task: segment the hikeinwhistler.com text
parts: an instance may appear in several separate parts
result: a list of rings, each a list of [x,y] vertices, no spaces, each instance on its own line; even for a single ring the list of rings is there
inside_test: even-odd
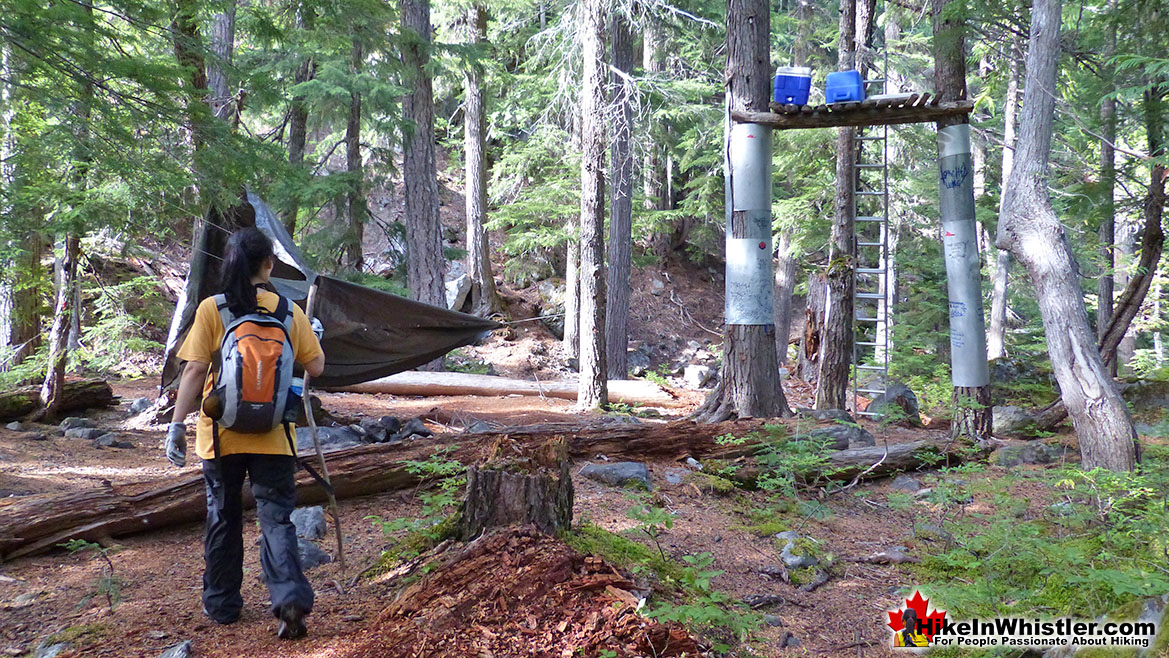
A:
[[[985,620],[932,620],[923,624],[927,632],[933,631],[932,646],[940,646],[981,648],[986,647],[1052,647],[1065,646],[1128,647],[1149,648],[1157,635],[1157,624],[1153,622],[1086,621],[1067,618],[1040,620],[1010,617]]]

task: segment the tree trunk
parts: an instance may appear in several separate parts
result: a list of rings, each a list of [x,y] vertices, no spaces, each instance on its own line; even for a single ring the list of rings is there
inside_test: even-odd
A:
[[[1004,106],[1004,131],[1002,161],[1002,186],[1004,193],[1000,199],[1000,224],[1002,220],[1002,198],[1005,198],[1005,189],[1013,168],[1018,110],[1019,88],[1022,72],[1021,62],[1023,54],[1017,36],[1012,38],[1012,43],[1008,51],[1009,61],[1008,84]],[[1010,250],[998,249],[993,279],[990,325],[987,337],[988,359],[992,360],[1004,358],[1006,354],[1005,346],[1008,282],[1011,259]]]
[[[486,226],[487,214],[486,110],[482,67],[477,64],[469,65],[464,74],[465,88],[464,143],[466,174],[466,223],[467,267],[471,280],[472,312],[485,318],[503,309],[496,290],[491,265]],[[486,42],[487,12],[482,4],[475,4],[467,10],[468,44],[475,46]]]
[[[809,275],[805,314],[805,325],[798,356],[798,378],[809,383],[815,383],[819,375],[822,338],[826,309],[827,285],[823,274],[816,273]]]
[[[106,381],[93,379],[65,381],[60,391],[58,412],[63,413],[94,408],[117,406],[119,399]],[[40,386],[25,386],[0,392],[0,421],[8,422],[22,419],[41,409]]]
[[[780,235],[777,251],[777,264],[775,278],[775,315],[777,364],[782,367],[787,361],[790,339],[792,312],[792,300],[797,272],[798,249],[791,241],[790,233],[785,232]]]
[[[237,113],[229,87],[228,69],[232,63],[235,39],[236,5],[234,0],[226,7],[226,12],[215,14],[212,20],[209,38],[209,45],[213,58],[208,69],[208,102],[215,117],[222,121],[234,124]]]
[[[545,444],[526,448],[510,438],[505,437],[496,442],[491,455],[482,465],[468,467],[465,498],[459,516],[459,536],[462,541],[470,541],[491,528],[516,524],[535,527],[539,531],[555,536],[559,531],[570,529],[573,515],[573,490],[567,446],[562,436]]]
[[[194,169],[197,184],[201,187],[207,182],[198,157],[207,140],[207,130],[203,97],[208,93],[208,82],[202,40],[198,26],[197,7],[193,0],[176,0],[174,16],[171,27],[171,32],[176,60],[180,67],[184,68],[189,76],[183,82],[188,125],[195,154]],[[200,189],[204,195],[207,191]]]
[[[362,103],[361,93],[357,91],[358,79],[363,67],[363,46],[355,35],[351,48],[350,71],[353,86],[350,95],[350,104],[346,132],[346,158],[349,183],[346,195],[347,199],[346,210],[347,220],[346,241],[347,267],[359,272],[364,268],[363,246],[364,222],[368,213],[364,185],[364,175],[360,141],[361,131]]]
[[[607,292],[605,324],[607,371],[608,379],[621,380],[628,378],[627,352],[629,337],[629,319],[632,236],[632,215],[634,180],[634,165],[632,147],[633,110],[632,105],[633,84],[634,44],[628,21],[623,15],[614,14],[611,21],[612,63],[611,88],[613,92],[613,132],[610,150],[612,191],[610,201]]]
[[[68,355],[67,340],[73,314],[80,311],[75,307],[73,290],[77,269],[77,263],[80,253],[80,238],[74,234],[67,234],[62,238],[61,252],[58,256],[61,274],[57,292],[54,310],[54,318],[49,341],[49,352],[46,376],[40,391],[40,398],[43,408],[36,416],[37,420],[55,421],[62,410],[65,384],[65,368]]]
[[[402,28],[402,59],[411,92],[403,101],[404,116],[413,124],[404,141],[404,157],[403,168],[407,254],[407,284],[415,300],[445,308],[445,263],[443,253],[435,156],[433,88],[429,68],[431,41],[430,0],[401,0]],[[428,367],[442,367],[440,359]]]
[[[744,445],[730,445],[717,441],[723,435],[746,437],[759,433],[764,421],[739,421],[712,425],[682,421],[658,425],[615,425],[585,429],[571,423],[512,428],[495,433],[440,436],[433,440],[360,446],[324,454],[338,499],[416,488],[421,484],[411,464],[429,458],[437,448],[451,446],[450,458],[469,465],[483,459],[485,448],[508,437],[527,449],[570,434],[569,455],[575,459],[590,459],[601,453],[614,460],[670,460],[742,457],[754,453],[759,444],[752,438]],[[206,512],[203,476],[196,474],[177,480],[172,476],[150,483],[107,485],[91,489],[20,497],[0,508],[0,562],[47,551],[69,540],[127,536],[201,521]],[[951,441],[928,439],[882,446],[829,452],[824,476],[833,480],[874,479],[941,463],[954,465],[974,458],[965,447]],[[325,500],[324,492],[303,470],[297,475],[297,501],[304,506]],[[249,494],[245,496],[245,505],[255,505]]]
[[[608,404],[607,395],[605,321],[604,227],[605,83],[605,67],[603,52],[606,7],[602,0],[584,0],[580,35],[583,54],[581,96],[581,187],[579,296],[580,300],[580,392],[578,396],[578,409],[592,409]]]
[[[1055,88],[1061,14],[1061,0],[1036,0],[1032,12],[1032,27],[1016,164],[1004,192],[1003,215],[997,239],[998,247],[1008,249],[1026,268],[1035,287],[1044,324],[1048,348],[1063,400],[1071,416],[1078,435],[1084,468],[1101,467],[1116,471],[1131,471],[1136,461],[1136,436],[1128,410],[1101,359],[1083,300],[1076,263],[1067,235],[1051,207],[1045,183],[1054,120],[1054,98],[1048,91]]]
[[[1114,250],[1115,238],[1115,211],[1114,196],[1116,179],[1114,146],[1117,132],[1116,99],[1109,94],[1101,100],[1100,179],[1101,216],[1099,230],[1101,271],[1098,281],[1098,296],[1097,330],[1098,338],[1102,341],[1113,312],[1114,300],[1114,274],[1116,263]],[[1117,37],[1117,27],[1113,21],[1109,29],[1109,39],[1101,58],[1105,61],[1110,60],[1115,52]],[[1113,377],[1118,373],[1115,349],[1102,355]],[[1109,93],[1116,87],[1110,69],[1105,68],[1103,73]],[[1109,0],[1108,11],[1115,12],[1116,0]]]
[[[577,360],[580,355],[580,232],[579,219],[569,219],[568,231],[569,239],[566,245],[566,261],[564,310],[565,308],[563,344],[567,358]]]
[[[668,155],[665,143],[669,133],[669,127],[658,124],[651,119],[645,128],[646,144],[642,170],[644,205],[646,210],[657,211],[672,209],[669,184]],[[657,82],[664,78],[666,72],[665,49],[665,34],[660,17],[647,14],[644,24],[642,53],[644,73],[646,77]],[[666,221],[652,239],[652,248],[660,263],[666,264],[673,249],[676,221]]]
[[[991,438],[992,410],[983,307],[980,254],[977,244],[977,225],[973,179],[963,174],[974,167],[968,115],[937,121],[939,152],[939,196],[950,309],[952,380],[954,386],[952,436],[969,438],[981,444]],[[943,101],[955,101],[966,98],[965,27],[961,18],[942,18],[946,0],[933,0],[935,71],[935,88]],[[957,176],[946,176],[959,171]]]
[[[823,328],[819,371],[814,405],[816,409],[845,409],[853,351],[854,331],[854,295],[856,262],[855,227],[856,205],[856,129],[840,127],[837,140],[835,210],[831,232],[828,263],[826,271],[825,323]],[[858,23],[858,0],[842,0],[839,30],[838,70],[852,70],[856,64],[856,30]]]
[[[294,90],[290,104],[289,129],[289,162],[293,169],[299,171],[303,165],[307,136],[308,104],[302,91]],[[297,225],[300,202],[300,194],[298,189],[294,189],[289,192],[288,204],[284,212],[283,223],[289,234],[294,236]],[[296,19],[297,28],[304,31],[313,30],[315,15],[307,0],[303,0],[297,4]],[[305,56],[299,65],[294,80],[294,85],[299,85],[315,78],[316,64],[312,56]]]
[[[722,372],[717,386],[694,416],[712,423],[732,417],[776,417],[790,414],[779,377],[774,323],[771,216],[770,129],[764,126],[732,123],[731,112],[766,111],[771,96],[770,31],[770,7],[763,0],[727,0],[726,114],[724,133],[726,173],[727,234],[727,303]],[[732,272],[732,262],[744,271]]]

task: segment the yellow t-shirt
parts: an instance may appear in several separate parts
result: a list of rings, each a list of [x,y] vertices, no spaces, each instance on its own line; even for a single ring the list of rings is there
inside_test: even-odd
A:
[[[178,353],[179,360],[211,364],[214,353],[218,351],[223,340],[225,328],[213,298],[206,298],[198,306],[191,329]],[[279,425],[272,430],[261,434],[239,433],[221,428],[219,433],[220,455],[226,455],[243,453],[292,455],[283,425]],[[291,304],[293,312],[291,338],[295,361],[303,365],[323,355],[323,351],[304,312],[296,304]],[[212,420],[200,410],[196,431],[196,454],[204,460],[213,459]],[[268,311],[275,310],[279,297],[272,292],[260,290],[257,297],[259,306]],[[203,391],[204,398],[213,388],[213,374],[210,370]]]

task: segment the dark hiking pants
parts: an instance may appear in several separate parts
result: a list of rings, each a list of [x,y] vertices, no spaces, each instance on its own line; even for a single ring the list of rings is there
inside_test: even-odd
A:
[[[295,504],[295,459],[288,455],[234,454],[202,461],[207,503],[207,516],[204,545],[205,568],[202,597],[206,613],[219,623],[229,623],[238,619],[243,605],[241,590],[243,575],[242,490],[245,474],[250,478],[252,492],[257,504],[257,514],[261,529],[261,566],[270,596],[272,613],[277,616],[285,605],[297,604],[306,614],[312,609],[314,593],[301,568],[295,529],[289,518]]]

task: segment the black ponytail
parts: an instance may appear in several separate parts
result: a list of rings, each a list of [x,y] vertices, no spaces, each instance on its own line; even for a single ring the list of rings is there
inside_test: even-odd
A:
[[[254,312],[257,308],[256,286],[251,279],[259,273],[266,259],[273,255],[273,245],[271,240],[257,228],[249,227],[233,233],[227,242],[222,270],[223,291],[229,308],[234,315],[239,316]]]

